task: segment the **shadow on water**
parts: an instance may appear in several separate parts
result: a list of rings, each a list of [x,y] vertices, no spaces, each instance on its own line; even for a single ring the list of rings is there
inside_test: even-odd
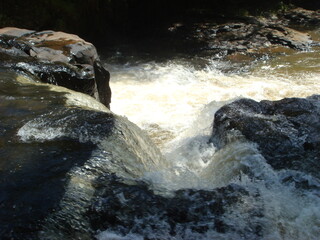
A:
[[[40,230],[41,222],[49,213],[59,210],[59,203],[65,192],[65,187],[68,181],[68,177],[67,173],[74,167],[83,165],[90,156],[95,147],[93,144],[85,144],[70,140],[63,140],[44,143],[32,143],[8,144],[5,149],[1,151],[2,161],[1,159],[0,190],[0,217],[1,227],[0,236],[9,236],[15,239],[26,239],[36,231]]]

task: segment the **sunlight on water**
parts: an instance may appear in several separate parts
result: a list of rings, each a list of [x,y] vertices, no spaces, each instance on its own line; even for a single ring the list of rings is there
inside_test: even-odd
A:
[[[205,127],[200,123],[197,127],[191,124],[196,121],[201,122],[198,117],[206,106],[216,104],[216,110],[227,102],[243,97],[258,100],[278,100],[287,97],[304,97],[318,93],[320,88],[319,73],[315,72],[311,73],[297,72],[291,75],[284,70],[277,62],[260,63],[251,73],[234,73],[224,74],[214,67],[218,64],[213,61],[209,62],[207,67],[199,70],[185,63],[170,61],[166,63],[159,63],[151,62],[132,66],[128,65],[120,66],[108,66],[112,75],[111,87],[113,91],[112,109],[116,114],[124,115],[144,129],[148,130],[162,149],[166,149],[165,145],[173,139],[190,131],[190,126],[195,127],[199,130],[206,129],[210,126],[212,119],[206,122]]]

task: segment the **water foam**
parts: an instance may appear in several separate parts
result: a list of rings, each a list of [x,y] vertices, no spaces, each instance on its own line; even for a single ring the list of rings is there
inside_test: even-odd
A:
[[[224,74],[216,68],[217,62],[212,61],[208,63],[207,67],[198,69],[185,62],[177,61],[169,61],[166,63],[160,63],[152,62],[134,65],[129,64],[121,66],[116,66],[108,65],[112,76],[111,87],[114,93],[113,95],[112,108],[117,114],[124,115],[144,129],[150,132],[152,136],[156,136],[155,140],[162,149],[166,149],[165,144],[184,132],[189,130],[204,107],[212,102],[216,102],[216,109],[220,107],[225,103],[241,97],[247,97],[258,101],[266,99],[271,100],[277,100],[287,97],[305,97],[317,93],[320,88],[318,80],[318,74],[301,74],[288,77],[288,76],[272,68],[270,64],[258,65],[261,70],[255,70],[250,73],[236,73]],[[209,120],[209,125],[213,120]],[[262,67],[270,69],[262,69]]]
[[[141,179],[149,184],[155,193],[170,197],[178,189],[201,189],[208,190],[226,186],[233,183],[243,187],[251,193],[247,196],[243,196],[240,202],[224,213],[223,219],[229,226],[233,226],[234,231],[221,233],[211,228],[210,222],[202,223],[209,229],[200,233],[192,230],[192,226],[177,231],[174,236],[170,234],[168,224],[158,216],[152,216],[153,220],[137,219],[137,225],[144,221],[145,227],[140,235],[134,235],[133,239],[142,239],[146,236],[151,239],[227,239],[268,239],[284,240],[317,239],[320,232],[320,198],[318,181],[311,176],[304,173],[287,170],[276,171],[268,164],[258,150],[256,145],[248,142],[235,133],[232,142],[218,151],[208,141],[214,114],[222,105],[241,97],[251,98],[257,100],[277,100],[286,97],[304,97],[318,93],[320,86],[318,81],[319,75],[317,71],[309,72],[297,69],[294,74],[288,75],[292,69],[290,63],[280,64],[267,61],[257,64],[257,68],[248,73],[238,73],[224,74],[216,69],[216,64],[213,60],[204,68],[198,69],[182,61],[169,61],[165,63],[153,62],[123,66],[109,65],[112,77],[113,100],[112,107],[118,114],[124,115],[147,131],[164,152],[166,158],[164,164],[146,172]],[[128,235],[123,235],[108,230],[97,235],[98,240],[117,239],[127,239]],[[259,238],[250,227],[249,222],[262,226],[262,234]],[[149,228],[148,221],[157,222],[162,230]],[[263,209],[262,213],[253,218],[250,214],[257,209]],[[305,189],[298,186],[300,181],[307,185]],[[245,229],[248,235],[241,235]]]

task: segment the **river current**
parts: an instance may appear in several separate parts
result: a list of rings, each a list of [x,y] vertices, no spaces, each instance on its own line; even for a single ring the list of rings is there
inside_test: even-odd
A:
[[[135,219],[136,223],[129,229],[120,228],[100,229],[95,236],[100,240],[114,240],[173,239],[177,240],[250,239],[281,240],[318,239],[320,232],[320,181],[312,176],[298,171],[284,170],[277,171],[267,164],[254,143],[240,139],[217,151],[213,145],[208,142],[212,129],[214,114],[221,106],[240,98],[250,98],[256,100],[277,100],[287,97],[306,97],[320,92],[320,48],[314,48],[303,52],[290,52],[283,54],[264,55],[253,61],[243,60],[223,60],[216,58],[191,56],[166,59],[154,57],[139,57],[118,51],[110,57],[101,55],[105,66],[110,72],[112,95],[111,109],[115,114],[123,116],[140,127],[153,140],[164,156],[161,162],[145,167],[149,163],[135,163],[146,168],[135,166],[139,173],[131,176],[114,166],[111,170],[121,177],[134,178],[146,184],[153,193],[166,199],[172,198],[178,190],[191,189],[195,191],[207,191],[232,184],[238,185],[250,192],[223,214],[222,219],[234,230],[225,232],[213,230],[209,214],[195,222],[184,223],[177,227],[175,233],[170,232],[170,224],[163,219],[160,212],[151,216],[127,216]],[[5,109],[2,113],[0,142],[2,157],[22,161],[25,155],[46,154],[40,149],[43,141],[51,140],[66,134],[58,127],[45,127],[45,120],[31,120],[38,116],[45,119],[44,109],[55,111],[55,106],[67,100],[68,105],[101,111],[106,111],[104,107],[89,97],[58,87],[49,87],[45,84],[34,84],[24,76],[19,76],[15,82],[10,83],[11,73],[2,73],[0,80],[0,109]],[[53,143],[44,143],[56,158],[64,158],[63,149],[72,153],[73,157],[77,158],[76,148],[86,148],[82,145],[69,147]],[[283,179],[290,177],[304,181],[313,187],[298,189],[291,183],[284,183]],[[188,211],[195,215],[199,204],[205,206],[210,204],[209,200],[198,200],[195,195],[194,203],[190,204]],[[81,155],[82,162],[102,156],[103,144],[93,154]],[[247,223],[264,226],[258,238]],[[31,137],[39,142],[32,144],[25,153],[21,154]],[[262,214],[252,219],[252,209],[264,209]],[[244,167],[251,169],[253,174],[249,176],[242,172]],[[129,200],[120,194],[124,207]],[[15,136],[16,146],[11,141],[11,135]],[[24,125],[14,132],[22,121]],[[193,231],[200,226],[205,230]],[[4,172],[7,166],[0,166]],[[32,130],[31,126],[37,126],[36,130]]]
[[[320,92],[320,53],[318,48],[303,52],[290,52],[286,54],[265,55],[252,62],[240,61],[221,61],[214,58],[181,58],[166,60],[142,60],[131,57],[126,61],[121,56],[121,52],[117,52],[117,57],[106,60],[106,68],[110,70],[112,78],[111,85],[113,92],[111,107],[114,112],[125,116],[146,131],[162,151],[165,156],[166,164],[152,172],[146,173],[143,179],[152,185],[154,190],[167,193],[174,190],[190,188],[195,189],[211,189],[224,186],[233,182],[250,188],[250,186],[258,187],[263,194],[262,198],[268,212],[264,219],[268,226],[265,230],[265,239],[317,239],[317,235],[320,231],[320,212],[318,208],[320,204],[320,199],[312,193],[300,193],[280,183],[283,178],[292,174],[300,174],[287,171],[276,172],[266,164],[254,145],[249,143],[237,142],[233,145],[217,152],[213,146],[207,143],[211,133],[214,114],[221,106],[241,98],[250,98],[258,101],[263,100],[278,100],[288,97],[306,97]],[[237,235],[226,235],[209,232],[200,236],[194,235],[190,231],[190,235],[184,233],[171,239],[243,239]],[[231,210],[227,217],[237,226],[245,217],[245,209],[256,203],[249,199],[244,199],[244,204],[235,210]],[[262,182],[255,182],[251,179],[244,177],[239,180],[242,166],[253,164],[258,175],[264,175]],[[129,235],[123,238],[107,231],[100,234],[99,240],[114,239],[143,239],[143,236]],[[311,176],[300,176],[307,179]],[[116,63],[120,58],[122,63]]]

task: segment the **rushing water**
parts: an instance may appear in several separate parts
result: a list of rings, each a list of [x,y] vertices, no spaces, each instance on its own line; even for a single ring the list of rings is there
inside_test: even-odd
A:
[[[239,141],[217,152],[213,146],[207,143],[211,132],[214,114],[222,105],[243,97],[254,99],[259,101],[264,99],[277,100],[287,97],[305,97],[319,93],[320,87],[320,55],[319,48],[304,52],[292,52],[288,54],[266,55],[252,62],[240,62],[223,61],[206,58],[195,57],[191,60],[183,58],[157,61],[143,61],[132,57],[124,64],[111,63],[115,58],[106,60],[106,67],[110,70],[112,78],[111,85],[113,96],[111,107],[114,112],[127,117],[144,129],[164,153],[166,160],[165,169],[159,168],[145,174],[144,180],[153,186],[154,190],[162,192],[188,188],[197,189],[210,189],[223,186],[233,182],[249,188],[253,186],[261,192],[266,214],[264,219],[266,226],[263,239],[316,239],[320,231],[320,213],[319,209],[320,203],[318,196],[307,192],[298,192],[291,186],[282,184],[281,180],[287,176],[298,174],[300,178],[318,182],[309,176],[284,170],[277,172],[268,166],[253,144]],[[199,236],[190,232],[189,235],[185,233],[171,239],[240,239],[239,235],[226,235],[210,232]],[[226,216],[234,224],[239,224],[246,216],[240,216],[253,202],[249,199],[245,199],[243,204]],[[261,181],[256,182],[245,177],[239,180],[243,166],[250,166]],[[107,231],[100,234],[100,239],[143,239],[143,236],[129,235],[123,238],[114,233]]]
[[[114,113],[124,116],[144,130],[162,151],[164,158],[160,156],[149,161],[145,161],[146,157],[141,156],[140,161],[129,162],[130,157],[114,162],[106,161],[108,154],[104,149],[111,149],[110,143],[90,136],[92,125],[79,129],[77,123],[82,116],[77,114],[73,108],[90,109],[103,112],[108,112],[103,106],[92,99],[81,94],[62,88],[32,83],[29,78],[6,72],[1,72],[0,81],[0,106],[2,113],[0,125],[1,135],[0,143],[3,162],[7,159],[11,161],[10,165],[0,163],[3,181],[12,174],[4,174],[7,169],[14,172],[27,165],[26,159],[44,159],[50,168],[68,171],[70,167],[66,163],[65,159],[77,159],[79,165],[86,163],[111,172],[128,181],[112,187],[107,197],[119,201],[119,224],[106,229],[100,228],[96,235],[99,240],[181,239],[185,240],[198,239],[208,240],[219,239],[284,239],[288,240],[317,239],[320,233],[320,181],[315,177],[298,171],[284,170],[277,171],[268,165],[257,149],[255,144],[239,138],[218,151],[208,141],[211,133],[214,114],[221,106],[234,100],[244,97],[260,100],[266,99],[275,100],[287,97],[306,97],[320,92],[320,49],[315,48],[305,52],[293,52],[286,54],[265,55],[253,61],[231,61],[192,56],[167,59],[148,58],[123,55],[119,52],[110,58],[105,58],[105,67],[111,72],[111,88],[113,92],[111,108]],[[231,230],[217,231],[213,224],[214,213],[206,210],[215,201],[204,197],[214,189],[231,185],[235,184],[247,191],[221,213],[221,219]],[[70,194],[77,200],[79,193],[83,201],[87,190],[92,197],[93,191],[90,184],[95,175],[86,168],[80,170],[76,167],[71,169],[70,182],[66,188],[67,194],[59,193],[54,197],[65,202]],[[170,201],[185,208],[191,216],[196,216],[196,220],[182,220],[174,224],[162,215],[161,207]],[[134,185],[145,184],[152,193],[146,191],[148,197],[156,200],[149,202],[145,198],[139,199],[145,203],[132,202],[126,191],[132,193],[131,197],[136,196]],[[55,115],[61,105],[66,106],[63,121],[56,120]],[[307,188],[297,188],[293,182],[283,180],[291,178],[298,182],[307,182]],[[54,188],[58,186],[55,176],[49,176],[50,184],[45,186]],[[80,143],[72,143],[68,140],[58,141],[61,137],[80,138]],[[143,204],[148,214],[135,212],[136,206]],[[35,198],[40,190],[35,190],[35,196],[31,201],[34,208],[42,202]],[[34,168],[40,175],[44,167],[36,162]],[[22,180],[20,190],[29,185],[27,180]],[[50,239],[49,233],[44,231],[43,239]],[[98,147],[92,146],[86,142],[98,143]],[[145,150],[155,155],[147,146],[143,146]],[[117,149],[112,152],[121,155],[121,149]],[[99,135],[99,129],[94,129],[94,133]],[[194,195],[184,189],[195,191]],[[5,190],[1,189],[0,193],[4,194]],[[104,201],[112,207],[112,203]],[[128,204],[134,205],[132,210]],[[88,117],[86,112],[82,117]]]

